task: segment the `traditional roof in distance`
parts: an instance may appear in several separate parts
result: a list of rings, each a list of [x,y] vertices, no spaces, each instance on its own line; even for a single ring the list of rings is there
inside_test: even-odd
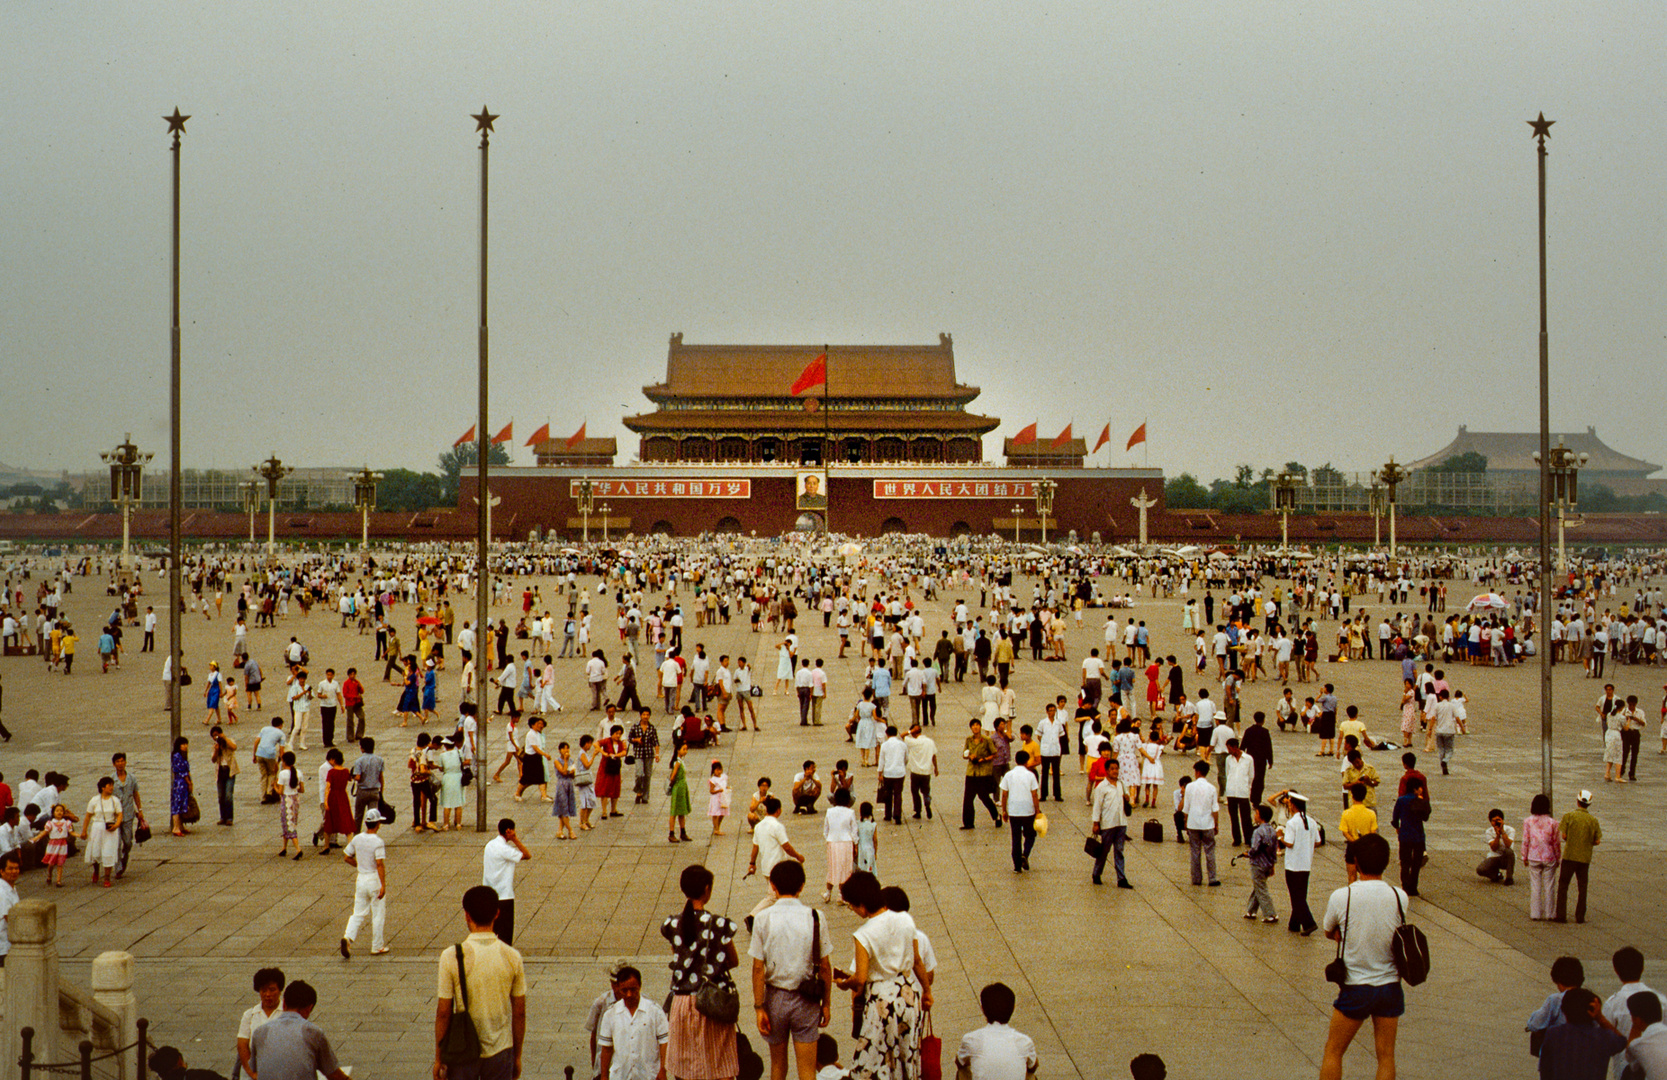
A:
[[[680,332],[670,336],[665,381],[644,386],[644,394],[658,405],[670,399],[733,398],[784,398],[797,377],[825,348],[817,345],[686,345]],[[980,388],[956,382],[952,337],[941,333],[937,345],[827,345],[827,384],[805,392],[804,396],[856,399],[938,399],[966,404],[978,396]]]
[[[1537,472],[1539,467],[1532,456],[1540,449],[1538,432],[1473,432],[1461,424],[1455,438],[1448,446],[1434,454],[1409,464],[1408,469],[1428,468],[1440,465],[1452,457],[1474,451],[1487,457],[1489,472]],[[1592,425],[1582,433],[1551,433],[1551,444],[1554,448],[1559,441],[1575,452],[1589,454],[1589,459],[1582,471],[1588,474],[1622,474],[1642,477],[1659,470],[1662,466],[1620,453],[1601,441]]]

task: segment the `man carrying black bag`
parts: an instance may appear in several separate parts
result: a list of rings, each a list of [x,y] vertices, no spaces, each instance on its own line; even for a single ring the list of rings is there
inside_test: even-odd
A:
[[[1106,762],[1104,779],[1096,786],[1091,814],[1091,842],[1099,842],[1092,877],[1094,884],[1101,884],[1103,871],[1109,854],[1113,856],[1118,888],[1133,889],[1125,874],[1124,848],[1127,838],[1128,815],[1132,808],[1127,789],[1120,779],[1120,765],[1117,758],[1113,757]]]
[[[522,1055],[526,1024],[526,985],[521,954],[498,939],[493,929],[500,903],[493,888],[476,885],[465,892],[462,905],[469,936],[461,943],[444,950],[438,959],[439,991],[435,1019],[435,1043],[434,1080],[515,1080],[522,1075]],[[467,1031],[452,1029],[461,1024],[471,1025],[475,1039],[469,1040]]]
[[[748,953],[752,960],[752,983],[758,1029],[770,1047],[773,1076],[786,1076],[788,1041],[792,1043],[798,1080],[814,1080],[816,1073],[816,1051],[819,1032],[831,1022],[832,944],[826,917],[798,900],[806,879],[802,863],[787,858],[770,868],[769,882],[776,901],[755,916]]]
[[[1320,1074],[1321,1080],[1336,1080],[1342,1076],[1342,1058],[1366,1019],[1372,1019],[1378,1076],[1394,1075],[1393,1061],[1399,1017],[1405,1012],[1402,979],[1393,945],[1410,903],[1406,892],[1381,880],[1392,854],[1387,840],[1377,833],[1368,833],[1354,843],[1358,880],[1331,894],[1322,924],[1328,938],[1338,943],[1338,959],[1327,973],[1328,979],[1338,983]],[[1416,984],[1423,976],[1409,976]]]

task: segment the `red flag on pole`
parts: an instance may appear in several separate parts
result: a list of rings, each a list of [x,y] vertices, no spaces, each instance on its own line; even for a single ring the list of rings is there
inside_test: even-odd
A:
[[[1147,425],[1144,421],[1130,437],[1126,446],[1126,450],[1130,450],[1136,445],[1146,442],[1147,436]]]
[[[1050,442],[1050,449],[1058,449],[1067,445],[1072,440],[1072,424],[1068,423],[1064,429]]]
[[[525,445],[528,446],[536,446],[539,442],[549,440],[550,436],[549,424],[545,423],[533,433]]]
[[[586,438],[586,423],[582,422],[580,428],[571,436],[567,438],[565,442],[566,448],[571,449],[575,447]]]
[[[1108,422],[1103,429],[1098,438],[1092,452],[1097,452],[1110,441],[1110,427]]]
[[[513,437],[513,419],[509,424],[490,440],[493,445],[511,441]]]
[[[475,425],[471,425],[469,429],[457,440],[453,444],[454,447],[460,446],[475,440],[476,429]]]
[[[796,396],[807,390],[820,385],[825,385],[827,381],[827,373],[826,369],[827,353],[820,354],[804,369],[790,388],[790,395]]]
[[[1032,423],[1023,428],[1013,437],[1012,442],[1013,446],[1021,446],[1034,444],[1037,440],[1037,422],[1033,421]]]

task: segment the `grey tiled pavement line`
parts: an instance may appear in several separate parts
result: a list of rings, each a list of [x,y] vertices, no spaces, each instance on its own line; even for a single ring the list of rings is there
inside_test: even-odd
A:
[[[166,715],[158,708],[160,657],[128,653],[123,671],[103,676],[85,634],[74,677],[47,676],[38,660],[4,659],[6,721],[18,737],[0,750],[0,768],[14,785],[28,766],[70,773],[69,803],[78,810],[117,747],[132,754],[158,836],[136,854],[134,872],[113,891],[85,887],[81,863],[66,868],[66,888],[50,889],[35,872],[22,879],[23,896],[56,900],[65,974],[81,979],[97,951],[126,948],[139,958],[139,999],[158,1039],[185,1045],[193,1062],[225,1071],[253,969],[273,962],[320,988],[322,1023],[359,1076],[410,1076],[429,1062],[435,954],[463,933],[457,898],[479,879],[479,834],[412,837],[400,784],[390,847],[389,957],[369,957],[368,927],[351,962],[334,951],[350,906],[352,872],[338,859],[277,860],[274,808],[260,807],[254,767],[240,775],[235,828],[217,828],[200,702],[184,710],[205,823],[185,840],[165,835]],[[961,1033],[978,1023],[976,991],[998,977],[1018,990],[1016,1024],[1036,1038],[1047,1076],[1125,1076],[1128,1058],[1147,1049],[1162,1054],[1174,1075],[1200,1075],[1232,1061],[1247,1078],[1310,1075],[1317,1067],[1332,998],[1320,972],[1332,945],[1241,919],[1249,877],[1218,847],[1223,889],[1189,887],[1184,845],[1129,843],[1130,892],[1091,885],[1080,843],[1087,823],[1074,761],[1066,765],[1065,803],[1048,805],[1053,830],[1037,847],[1032,874],[1011,873],[1004,828],[959,832],[960,740],[979,698],[973,683],[947,683],[940,698],[934,820],[881,826],[880,876],[905,888],[940,957],[934,1025],[950,1054]],[[1485,809],[1499,804],[1516,823],[1538,785],[1538,685],[1534,671],[1455,668],[1450,680],[1470,694],[1473,735],[1461,740],[1453,777],[1432,776],[1431,859],[1413,915],[1430,935],[1436,961],[1430,983],[1411,991],[1398,1052],[1403,1076],[1432,1075],[1461,1059],[1472,1077],[1527,1075],[1521,1020],[1549,989],[1546,966],[1563,951],[1582,957],[1595,990],[1613,990],[1608,953],[1635,943],[1660,967],[1658,840],[1647,829],[1667,770],[1647,739],[1637,785],[1604,785],[1592,708],[1599,685],[1559,668],[1558,811],[1578,786],[1593,788],[1606,838],[1595,859],[1590,923],[1563,927],[1527,921],[1525,875],[1509,890],[1474,876]],[[518,875],[518,939],[531,979],[528,1075],[555,1076],[586,1059],[582,1020],[609,957],[636,957],[654,994],[664,993],[666,949],[657,925],[682,905],[676,877],[689,860],[703,859],[718,875],[713,907],[739,920],[766,888],[747,878],[743,809],[757,775],[769,773],[783,789],[803,758],[857,760],[840,727],[862,678],[862,660],[836,661],[837,638],[815,617],[799,620],[805,655],[827,659],[831,690],[823,730],[800,730],[794,696],[773,694],[776,637],[749,634],[744,616],[727,627],[685,628],[711,655],[745,653],[755,668],[763,732],[728,735],[719,751],[735,789],[735,813],[715,841],[704,813],[705,752],[690,754],[693,844],[665,842],[664,762],[656,770],[650,804],[558,844],[546,804],[511,802],[509,782],[491,788],[489,817],[515,816],[536,856]],[[250,631],[256,655],[268,672],[268,704],[279,700],[278,648],[298,633],[322,667],[370,669],[371,639],[338,629],[335,616],[293,614],[275,630]],[[1314,814],[1335,826],[1337,773],[1306,738],[1278,733],[1270,789],[1296,784],[1315,796]],[[1398,667],[1372,662],[1321,667],[1377,733],[1394,728]],[[1069,693],[1106,613],[1090,611],[1065,664],[1020,662],[1015,675],[1023,719],[1039,716],[1044,694]],[[579,662],[562,660],[551,744],[594,729]],[[370,679],[370,728],[396,776],[416,729],[400,730],[389,715],[397,691]],[[197,674],[230,651],[231,620],[186,619],[187,664]],[[1178,602],[1145,599],[1132,612],[1153,628],[1155,653],[1184,655]],[[825,866],[819,819],[784,817],[818,895]],[[78,579],[67,608],[86,632],[107,608],[96,578]],[[1343,878],[1338,849],[1320,851],[1310,898],[1317,911]],[[1663,669],[1619,667],[1612,680],[1653,707]],[[838,960],[849,962],[853,915],[832,910]],[[1273,708],[1277,683],[1247,686],[1244,712]],[[271,707],[231,729],[246,756]],[[1345,1075],[1370,1076],[1370,1044],[1353,1048]],[[925,605],[932,639],[958,592]],[[440,680],[441,702],[456,700],[456,650]],[[316,714],[302,768],[311,775],[321,759]],[[839,1004],[831,1031],[849,1048],[849,1010]],[[500,753],[501,722],[482,740],[491,769]],[[1399,772],[1397,754],[1373,756],[1387,782]],[[858,798],[873,799],[873,779],[859,771]],[[408,639],[411,608],[399,606],[394,617]],[[304,833],[315,827],[316,809],[304,798]],[[1185,762],[1166,756],[1167,788]],[[1170,829],[1166,790],[1156,816]]]

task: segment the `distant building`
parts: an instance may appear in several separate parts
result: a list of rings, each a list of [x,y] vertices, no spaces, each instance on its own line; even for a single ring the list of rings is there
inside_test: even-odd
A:
[[[359,470],[355,467],[335,467],[299,468],[279,483],[278,507],[285,510],[335,508],[351,508],[354,504],[354,477]],[[181,475],[182,506],[189,508],[240,509],[243,505],[243,486],[252,480],[259,481],[261,488],[261,507],[265,507],[265,483],[251,470],[221,469],[184,469]],[[108,470],[102,469],[68,478],[71,485],[83,493],[83,505],[91,510],[109,502],[110,483]],[[147,468],[144,473],[140,509],[166,508],[169,503],[170,490],[169,471],[164,468]]]
[[[1488,477],[1501,481],[1530,481],[1538,476],[1539,466],[1533,457],[1540,447],[1538,433],[1496,432],[1473,432],[1461,425],[1455,438],[1448,446],[1434,454],[1409,464],[1408,470],[1426,469],[1441,465],[1451,458],[1472,452],[1486,456]],[[1550,443],[1554,448],[1561,441],[1569,450],[1590,455],[1580,474],[1582,484],[1594,483],[1612,485],[1618,481],[1642,480],[1663,466],[1626,455],[1610,447],[1598,437],[1594,427],[1588,426],[1584,433],[1551,433]]]
[[[907,532],[944,536],[1000,534],[1034,540],[1094,536],[1125,542],[1138,537],[1138,513],[1129,502],[1144,490],[1162,499],[1161,469],[1084,469],[1085,445],[1079,438],[1053,449],[1047,441],[1005,449],[1006,466],[984,459],[982,437],[998,428],[1000,419],[968,411],[981,390],[958,381],[951,335],[927,345],[686,345],[680,332],[670,337],[664,378],[642,388],[654,410],[624,417],[624,426],[640,438],[635,462],[616,466],[614,440],[589,440],[570,449],[560,439],[538,444],[536,467],[494,467],[489,476],[496,536],[616,537],[629,532],[689,536],[703,533],[777,535],[790,530],[835,532],[863,536]],[[460,477],[459,512],[472,510],[478,478],[469,470]],[[826,382],[791,390],[825,350]],[[1043,480],[1055,483],[1053,508],[1044,521],[1036,500]],[[588,514],[580,508],[581,489],[594,496]]]

